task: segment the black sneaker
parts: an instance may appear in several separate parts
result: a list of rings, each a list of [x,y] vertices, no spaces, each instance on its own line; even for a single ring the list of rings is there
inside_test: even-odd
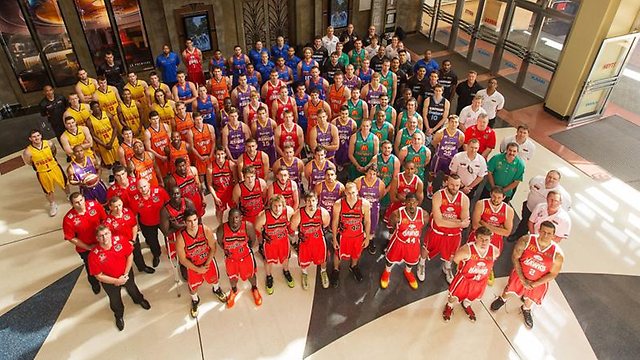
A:
[[[375,243],[371,240],[367,248],[368,252],[372,255],[375,255],[377,249]]]
[[[121,331],[124,329],[124,321],[122,317],[116,317],[115,322],[116,325],[120,332]]]
[[[531,312],[531,310],[525,310],[522,306],[521,308],[524,321],[526,327],[530,329],[533,327],[533,320]]]
[[[363,280],[363,276],[360,270],[358,265],[355,266],[351,267],[350,266],[350,271],[352,272],[354,277],[356,281],[360,282]]]
[[[160,261],[160,257],[158,256],[154,256],[152,262],[152,266],[155,268],[159,265]]]
[[[274,292],[273,285],[274,285],[273,276],[271,275],[267,275],[266,278],[266,291],[268,295],[274,294],[272,293]]]
[[[200,300],[199,296],[197,300],[192,300],[192,303],[190,311],[190,315],[192,318],[196,318],[198,315],[198,307]]]
[[[499,297],[491,303],[490,308],[492,311],[496,311],[500,309],[506,302],[502,297]]]
[[[101,290],[101,287],[99,283],[93,283],[92,285],[91,283],[92,290],[95,295],[99,294]]]
[[[155,269],[152,267],[146,266],[138,271],[142,272],[146,273],[151,274],[155,273]]]
[[[227,295],[222,291],[220,287],[216,288],[218,289],[212,289],[213,294],[217,296],[217,297],[222,303],[226,303],[227,301]]]
[[[290,271],[283,270],[283,274],[286,280],[288,286],[291,288],[295,287],[295,283]]]
[[[331,276],[330,283],[332,287],[337,288],[339,285],[339,281],[340,271],[335,269],[334,269],[331,274]]]
[[[152,307],[151,306],[149,302],[145,299],[142,299],[139,304],[143,309],[148,310]]]

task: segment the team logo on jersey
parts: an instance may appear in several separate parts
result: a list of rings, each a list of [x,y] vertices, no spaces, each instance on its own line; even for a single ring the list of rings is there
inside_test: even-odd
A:
[[[100,262],[105,262],[106,258],[106,255],[104,253],[100,253],[98,256]]]
[[[125,214],[123,218],[126,220],[129,220],[131,217],[127,214]]]
[[[122,244],[119,243],[114,246],[114,250],[117,252],[122,250],[123,248]]]
[[[543,260],[542,256],[538,255],[539,254],[535,254],[534,253],[533,258],[538,261],[543,261]]]
[[[498,221],[498,218],[497,217],[492,215],[489,219],[490,222],[494,222],[494,223]]]
[[[94,209],[92,209],[89,211],[89,215],[91,216],[95,216],[97,213],[98,212]]]
[[[153,202],[156,203],[160,201],[159,197],[157,196],[153,196],[152,199]]]
[[[454,207],[450,206],[446,208],[446,211],[449,212],[453,212],[455,211]]]

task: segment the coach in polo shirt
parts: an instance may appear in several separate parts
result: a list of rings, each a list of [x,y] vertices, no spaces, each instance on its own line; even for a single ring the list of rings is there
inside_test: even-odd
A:
[[[505,202],[509,202],[512,198],[515,190],[518,185],[523,179],[525,168],[525,163],[517,156],[519,147],[517,143],[509,143],[507,147],[506,153],[495,154],[488,162],[488,172],[485,178],[485,186],[480,198],[489,198],[491,189],[496,186],[501,186],[505,192]]]

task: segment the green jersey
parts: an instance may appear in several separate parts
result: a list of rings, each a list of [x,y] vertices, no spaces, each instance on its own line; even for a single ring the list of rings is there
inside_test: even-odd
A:
[[[402,112],[402,116],[399,123],[397,125],[397,129],[402,129],[406,127],[406,124],[408,120],[408,114],[406,110]],[[419,124],[422,119],[421,115],[416,112],[415,112],[412,117],[417,119]]]
[[[416,173],[417,176],[424,181],[425,179],[425,174],[427,166],[428,149],[423,144],[417,151],[411,146],[407,146],[407,154],[406,159],[411,160],[415,163],[417,172]]]
[[[364,61],[366,56],[366,52],[365,49],[361,49],[359,53],[356,49],[352,49],[354,50],[351,50],[351,55],[349,59],[349,63],[353,65],[356,70],[360,68],[362,66],[362,62]]]
[[[347,105],[349,109],[349,115],[356,123],[357,128],[360,128],[364,115],[364,101],[360,99],[354,104],[351,98],[347,101]]]
[[[387,94],[391,103],[392,100],[392,95],[393,91],[392,87],[393,83],[393,73],[392,71],[388,71],[386,75],[383,75],[380,71],[380,82],[385,86],[387,90]]]
[[[400,131],[402,131],[401,138],[399,146],[399,150],[403,148],[405,146],[411,145],[412,138],[414,133],[417,132],[424,134],[421,130],[417,129],[412,132],[411,132],[406,128],[405,128]]]
[[[385,121],[380,128],[375,121],[372,125],[371,132],[375,134],[377,136],[381,143],[386,140],[391,140],[389,141],[393,140],[389,138],[390,131],[392,128],[391,124],[389,122]]]
[[[383,110],[385,113],[385,120],[391,124],[393,121],[393,107],[387,104],[387,108]],[[373,116],[374,122],[376,118],[376,114],[381,110],[381,108],[379,104],[374,106],[374,111]]]

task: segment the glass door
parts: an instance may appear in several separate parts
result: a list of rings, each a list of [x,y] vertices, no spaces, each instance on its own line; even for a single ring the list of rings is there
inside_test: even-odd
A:
[[[438,13],[435,37],[435,41],[448,46],[453,26],[456,7],[456,0],[442,0],[440,6]]]
[[[436,0],[424,0],[422,8],[422,12],[420,28],[420,32],[427,37],[431,39],[433,26],[435,21],[434,20],[434,14],[436,13],[435,4]]]
[[[495,51],[496,44],[500,34],[504,16],[507,7],[507,3],[497,0],[486,0],[482,11],[481,18],[476,35],[476,39],[471,57],[471,61],[490,70],[492,61]]]
[[[479,5],[484,0],[470,0],[463,2],[463,7],[460,19],[459,20],[459,31],[458,29],[454,51],[465,57],[467,57],[472,40],[472,35],[474,32]]]
[[[527,57],[534,30],[536,15],[531,11],[520,7],[516,7],[513,18],[508,31],[500,61],[498,74],[516,84],[523,65],[523,60]]]

